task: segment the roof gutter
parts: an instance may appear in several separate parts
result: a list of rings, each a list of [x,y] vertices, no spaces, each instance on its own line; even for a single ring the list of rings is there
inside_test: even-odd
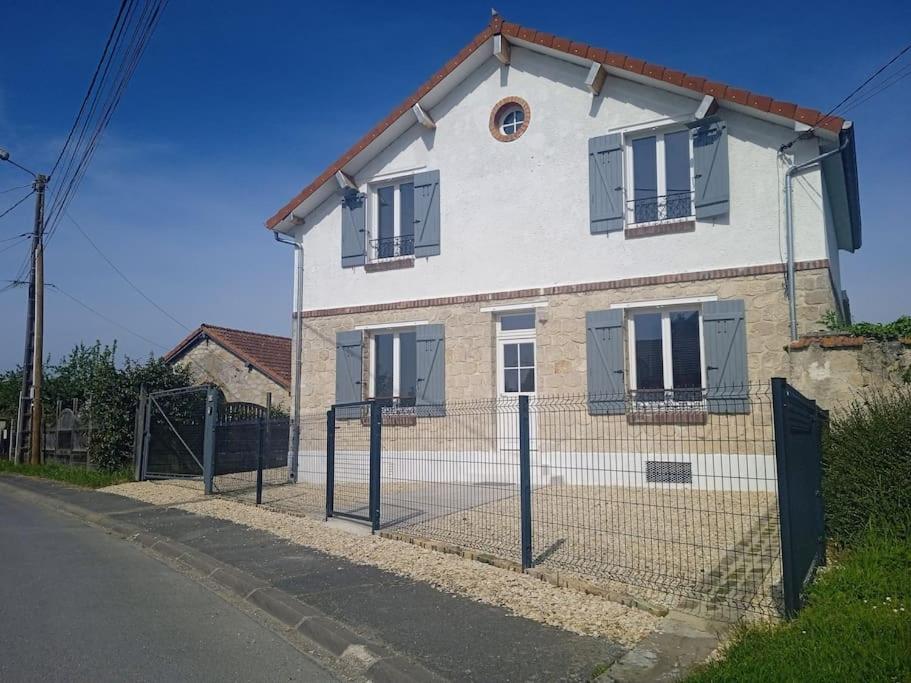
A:
[[[289,450],[289,478],[292,482],[296,482],[298,477],[300,432],[300,421],[302,353],[302,329],[303,320],[300,314],[303,306],[303,269],[304,265],[303,254],[303,247],[298,241],[288,237],[284,234],[277,231],[273,233],[276,241],[280,243],[292,246],[295,250],[295,260],[296,264],[295,281],[294,323],[292,336],[293,356],[293,381],[292,390],[293,398]]]
[[[793,341],[798,339],[795,284],[795,245],[793,219],[793,192],[792,188],[794,176],[800,171],[820,163],[826,159],[841,153],[847,146],[851,136],[842,136],[839,147],[798,164],[791,166],[785,174],[784,188],[785,196],[785,225],[787,248],[787,290],[789,305],[790,339]],[[784,146],[780,151],[785,150]]]

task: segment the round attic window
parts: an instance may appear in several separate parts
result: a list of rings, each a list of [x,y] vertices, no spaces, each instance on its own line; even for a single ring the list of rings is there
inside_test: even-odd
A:
[[[492,110],[489,125],[490,131],[494,138],[503,142],[508,142],[516,139],[525,133],[530,121],[530,107],[524,99],[517,97],[507,97],[497,103]]]

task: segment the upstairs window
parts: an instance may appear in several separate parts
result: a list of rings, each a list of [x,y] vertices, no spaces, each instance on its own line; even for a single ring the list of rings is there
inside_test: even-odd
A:
[[[375,191],[376,206],[373,236],[371,243],[371,260],[380,260],[413,255],[415,244],[414,231],[415,225],[414,202],[414,184],[411,177],[391,183],[378,186]]]
[[[628,200],[627,213],[627,222],[635,224],[684,219],[693,216],[693,197],[691,165],[690,130],[681,130],[631,139],[630,145],[632,197]]]
[[[644,402],[659,401],[693,402],[702,400],[704,381],[702,322],[700,309],[682,309],[633,311],[629,314],[628,323],[631,387],[636,400]]]
[[[500,121],[500,132],[504,135],[512,135],[520,131],[523,126],[525,121],[524,111],[519,105],[512,105],[504,113]]]

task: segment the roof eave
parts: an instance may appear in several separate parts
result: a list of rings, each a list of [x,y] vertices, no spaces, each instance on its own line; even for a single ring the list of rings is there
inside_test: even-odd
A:
[[[293,212],[300,213],[303,203],[334,180],[335,172],[342,171],[352,176],[363,166],[357,162],[367,153],[371,156],[388,144],[374,145],[378,140],[383,141],[383,134],[406,116],[413,117],[412,108],[415,104],[425,104],[422,100],[440,85],[483,45],[495,35],[504,35],[514,44],[579,64],[601,63],[610,74],[654,85],[693,97],[712,95],[723,105],[767,120],[801,129],[812,128],[821,138],[836,140],[846,122],[838,116],[824,116],[821,112],[686,73],[508,22],[496,15],[480,33],[415,92],[365,135],[341,157],[265,222],[267,229],[287,232],[300,222],[292,219]],[[327,195],[314,204],[325,201]]]

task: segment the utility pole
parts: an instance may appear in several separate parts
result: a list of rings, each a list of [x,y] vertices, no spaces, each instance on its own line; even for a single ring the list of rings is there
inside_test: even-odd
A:
[[[41,420],[42,416],[41,405],[44,304],[44,279],[43,254],[45,192],[49,177],[42,174],[36,174],[10,158],[9,152],[0,147],[0,161],[5,161],[28,173],[34,178],[33,186],[36,196],[34,226],[32,235],[28,290],[28,300],[22,386],[17,417],[14,459],[16,463],[23,462],[26,445],[23,436],[28,418],[30,438],[28,445],[30,463],[39,464],[41,460]]]
[[[35,223],[33,236],[34,254],[34,321],[33,378],[33,393],[31,409],[30,442],[30,464],[36,465],[42,462],[42,412],[43,349],[44,319],[44,234],[44,208],[45,190],[48,178],[42,174],[37,174],[34,185],[36,194]]]

